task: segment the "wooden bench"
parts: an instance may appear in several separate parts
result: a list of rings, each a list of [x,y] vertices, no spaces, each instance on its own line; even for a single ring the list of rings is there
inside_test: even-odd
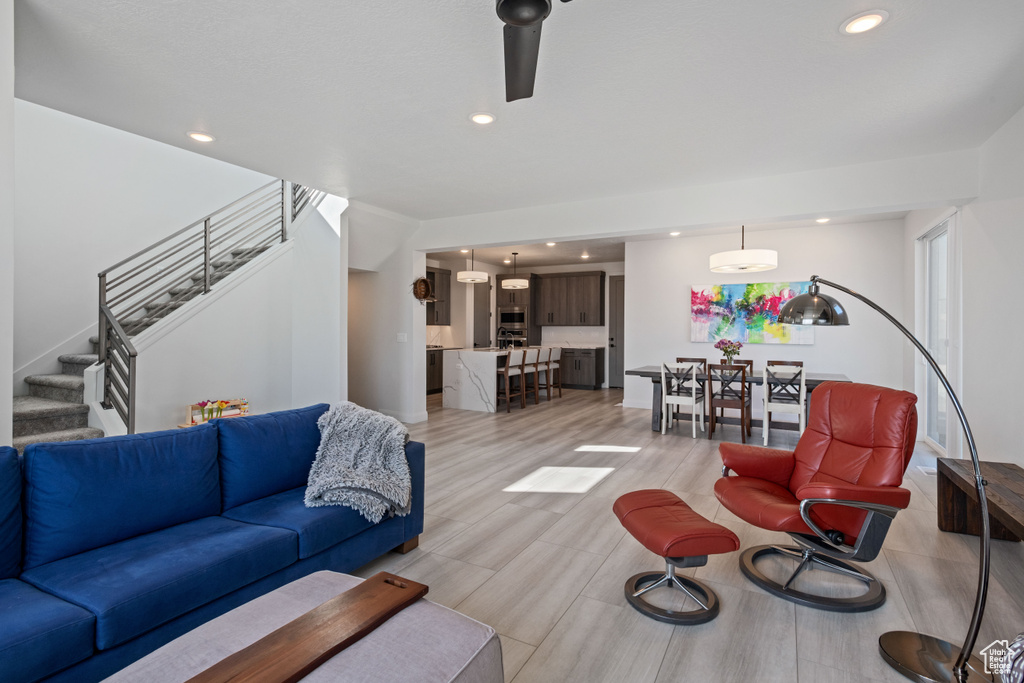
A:
[[[938,458],[938,525],[941,530],[976,535],[981,533],[981,521],[978,508],[975,475],[973,465],[970,460]],[[988,502],[991,538],[1019,542],[1024,540],[1024,469],[1011,463],[981,462],[981,472],[986,483],[986,495]]]

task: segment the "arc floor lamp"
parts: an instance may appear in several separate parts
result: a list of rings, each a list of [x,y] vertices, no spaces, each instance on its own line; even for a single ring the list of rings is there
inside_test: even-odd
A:
[[[990,566],[990,527],[985,486],[973,435],[959,399],[939,366],[920,341],[896,319],[872,301],[852,290],[814,275],[809,292],[795,297],[784,305],[779,316],[779,322],[800,325],[849,325],[847,312],[835,299],[819,292],[820,284],[832,287],[863,302],[879,313],[902,332],[922,354],[941,382],[957,414],[969,448],[975,473],[977,494],[982,527],[980,538],[980,561],[976,600],[965,641],[957,655],[956,646],[944,640],[915,632],[899,631],[887,632],[879,637],[881,656],[894,668],[909,679],[923,683],[992,681],[985,675],[981,660],[972,656],[986,604]]]

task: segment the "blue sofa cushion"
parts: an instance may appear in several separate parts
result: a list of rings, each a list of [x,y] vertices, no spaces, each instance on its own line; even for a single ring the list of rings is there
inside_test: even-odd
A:
[[[17,453],[12,447],[0,447],[0,579],[15,577],[20,572],[22,539],[21,528],[22,523],[21,508],[21,499],[22,481],[21,468]]]
[[[35,681],[90,657],[93,653],[95,618],[90,612],[51,595],[44,593],[21,581],[14,579],[0,580],[0,680],[9,683]]]
[[[251,502],[224,512],[222,516],[242,522],[290,529],[298,534],[298,555],[300,559],[306,559],[357,534],[374,525],[353,509],[346,506],[327,506],[307,508],[304,503],[305,485],[298,488]]]
[[[185,429],[62,443],[31,444],[26,449],[24,458],[26,523],[24,569],[32,568],[86,551],[170,526],[221,513],[216,427],[208,424]]]
[[[278,528],[249,525],[220,517],[207,517],[93,550],[29,570],[22,574],[22,579],[46,591],[85,608],[96,615],[96,647],[101,650],[114,647],[194,609],[283,568],[297,561],[297,540],[294,532]]]
[[[223,506],[225,510],[265,497],[305,485],[320,441],[320,433],[316,423],[318,419],[328,408],[326,403],[299,409],[215,421],[218,430]]]

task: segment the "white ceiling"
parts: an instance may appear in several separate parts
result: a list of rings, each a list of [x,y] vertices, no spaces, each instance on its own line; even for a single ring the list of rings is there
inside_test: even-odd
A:
[[[24,99],[417,218],[435,218],[641,192],[976,147],[1024,104],[1024,2],[1017,0],[876,0],[892,18],[875,32],[853,37],[839,34],[841,21],[875,4],[859,0],[731,0],[585,0],[555,5],[544,25],[535,97],[504,103],[501,25],[491,0],[434,0],[430,2],[373,2],[233,0],[170,0],[158,3],[117,0],[16,0],[16,95]],[[468,122],[470,112],[494,112],[498,121],[485,129]],[[187,130],[204,129],[218,138],[206,147],[185,138]]]
[[[478,246],[469,253],[464,253],[460,250],[428,253],[427,258],[443,261],[450,261],[474,258],[476,262],[488,264],[511,270],[512,266],[504,263],[504,259],[511,259],[513,252],[518,252],[516,262],[520,268],[592,263],[622,263],[625,259],[625,243],[630,242],[665,239],[670,239],[672,235],[662,232],[643,235],[570,241],[558,241],[552,246],[542,243],[492,247]],[[897,220],[902,220],[908,212],[888,212],[868,215],[830,217],[824,226],[811,219],[793,221],[757,223],[745,226],[747,233],[790,228],[809,228],[826,229],[831,226],[856,223]],[[732,234],[736,241],[735,247],[740,248],[740,225],[700,230],[688,230],[682,234],[688,237],[706,234]],[[581,257],[585,252],[590,257],[585,260]],[[466,245],[469,250],[477,245]]]

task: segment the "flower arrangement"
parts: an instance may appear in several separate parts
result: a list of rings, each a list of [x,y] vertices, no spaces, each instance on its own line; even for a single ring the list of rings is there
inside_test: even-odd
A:
[[[249,405],[245,398],[232,400],[208,400],[200,401],[190,406],[190,424],[199,424],[219,417],[233,417],[248,414]],[[194,411],[198,408],[199,418],[198,423]],[[225,409],[229,409],[225,416]]]
[[[731,364],[734,358],[740,351],[743,346],[741,342],[724,339],[720,339],[715,343],[714,348],[720,350],[726,358],[728,363]]]

